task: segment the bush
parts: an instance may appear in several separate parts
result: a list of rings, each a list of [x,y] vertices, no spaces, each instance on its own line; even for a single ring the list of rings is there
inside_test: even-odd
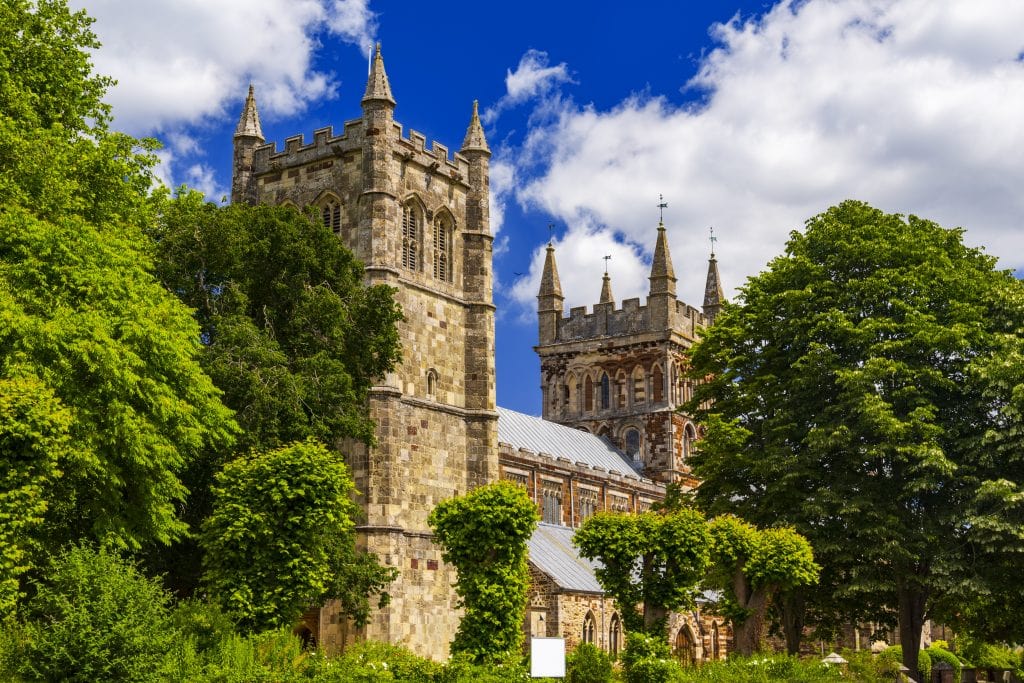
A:
[[[173,627],[168,606],[170,597],[158,582],[142,576],[134,565],[111,551],[74,547],[55,560],[46,580],[35,584],[35,594],[25,605],[24,639],[19,646],[18,673],[31,680],[56,681],[128,681],[137,682],[157,680],[161,663],[171,650],[177,635]]]
[[[845,677],[840,667],[823,665],[818,658],[802,660],[798,658],[785,655],[755,655],[750,657],[741,657],[735,656],[726,661],[711,662],[695,668],[684,668],[672,679],[673,683],[817,683],[846,680],[865,681],[892,681],[892,677],[877,677],[873,675]]]
[[[924,651],[928,654],[933,665],[941,661],[946,663],[953,667],[954,670],[953,681],[961,681],[961,676],[962,664],[957,656],[951,652],[939,646],[938,641]]]
[[[566,683],[607,683],[612,680],[612,665],[610,657],[600,649],[591,643],[581,643],[567,657]]]
[[[902,662],[902,647],[898,646],[891,646],[882,651],[878,656],[882,660],[894,662],[898,665]],[[925,679],[930,679],[931,669],[931,660],[927,651],[921,650],[919,654],[918,668]]]
[[[673,680],[680,671],[680,666],[672,657],[667,642],[662,638],[639,632],[629,632],[626,639],[627,643],[622,659],[627,683],[667,683]]]

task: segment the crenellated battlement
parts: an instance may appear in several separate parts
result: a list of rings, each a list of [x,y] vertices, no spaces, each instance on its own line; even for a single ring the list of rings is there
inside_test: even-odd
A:
[[[616,309],[614,303],[601,303],[593,305],[593,311],[589,312],[586,306],[570,308],[568,317],[559,318],[557,329],[557,342],[564,342],[594,338],[630,335],[661,331],[665,328],[655,321],[648,305],[641,305],[639,297],[623,300],[621,309]],[[688,338],[693,338],[698,328],[707,326],[707,321],[702,311],[682,301],[676,300],[671,325],[672,330]]]

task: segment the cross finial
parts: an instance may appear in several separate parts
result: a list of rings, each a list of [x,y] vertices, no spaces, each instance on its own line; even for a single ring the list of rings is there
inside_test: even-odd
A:
[[[715,243],[718,239],[714,234],[714,230],[713,226],[709,226],[709,239],[711,246],[711,257],[714,258],[715,254]]]
[[[663,223],[663,211],[668,205],[663,199],[663,195],[659,193],[659,204],[657,205],[659,209],[659,223]]]
[[[610,255],[606,255],[602,257],[605,262],[605,275],[609,274],[608,273],[608,261],[613,257]]]

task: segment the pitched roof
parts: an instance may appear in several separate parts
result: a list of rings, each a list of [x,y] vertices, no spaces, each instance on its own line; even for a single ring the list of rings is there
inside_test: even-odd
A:
[[[562,457],[594,467],[599,467],[612,472],[637,476],[640,465],[604,438],[579,430],[507,409],[498,407],[498,440],[515,448]]]
[[[529,560],[535,567],[553,580],[560,588],[576,592],[604,593],[594,574],[597,563],[581,558],[572,544],[573,528],[541,523],[537,527],[528,543]]]

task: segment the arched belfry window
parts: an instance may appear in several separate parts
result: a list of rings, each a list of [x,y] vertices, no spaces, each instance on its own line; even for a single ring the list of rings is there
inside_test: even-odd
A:
[[[594,388],[593,381],[589,375],[584,379],[584,407],[585,411],[590,412],[594,410]]]
[[[645,382],[644,371],[638,366],[634,371],[632,376],[633,390],[632,400],[634,405],[644,404],[645,400],[645,390],[644,386]]]
[[[431,369],[426,372],[427,388],[427,396],[430,398],[435,398],[437,390],[438,374],[435,369]]]
[[[685,461],[690,457],[693,451],[693,445],[696,440],[696,433],[693,425],[688,423],[684,428],[683,439],[683,457]]]
[[[608,410],[610,407],[610,380],[606,372],[601,376],[600,391],[600,406],[601,410]]]
[[[451,217],[445,212],[441,212],[435,219],[433,225],[433,269],[435,278],[445,282],[451,282],[453,277],[452,268],[452,256],[453,228]]]
[[[651,383],[652,401],[656,403],[660,402],[664,400],[664,376],[660,366],[655,366],[652,372],[651,379]]]
[[[342,206],[340,200],[333,195],[328,195],[319,202],[319,213],[324,226],[338,236],[341,232]]]
[[[420,261],[419,256],[420,252],[422,216],[419,208],[414,201],[408,201],[403,205],[402,222],[402,266],[410,270],[418,270]]]

